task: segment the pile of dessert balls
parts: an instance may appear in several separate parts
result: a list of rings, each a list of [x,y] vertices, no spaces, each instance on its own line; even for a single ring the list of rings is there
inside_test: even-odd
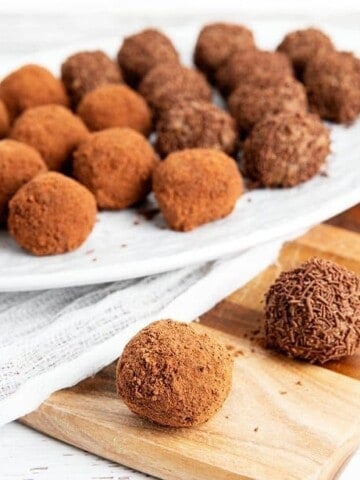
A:
[[[97,209],[121,210],[136,205],[153,191],[162,214],[169,227],[178,231],[188,231],[202,224],[227,216],[244,190],[242,174],[257,187],[292,187],[311,178],[320,171],[330,150],[329,130],[319,118],[346,124],[354,121],[360,111],[360,60],[351,53],[337,51],[332,42],[323,32],[312,28],[288,33],[275,52],[257,49],[251,30],[241,25],[217,23],[205,26],[199,34],[194,51],[195,68],[184,67],[171,40],[158,30],[148,29],[125,38],[115,61],[99,50],[79,52],[66,59],[61,67],[61,80],[40,65],[26,65],[9,74],[0,83],[0,185],[0,220],[21,247],[35,255],[57,254],[73,250],[82,244],[93,228]],[[220,90],[227,102],[228,112],[212,103],[212,85]],[[153,143],[147,139],[155,131]]]

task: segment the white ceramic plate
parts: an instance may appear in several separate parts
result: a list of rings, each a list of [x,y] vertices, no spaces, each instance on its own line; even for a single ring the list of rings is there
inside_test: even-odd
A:
[[[30,255],[20,249],[5,231],[0,233],[0,291],[18,291],[81,285],[125,279],[158,273],[235,253],[263,242],[316,224],[344,210],[360,201],[360,121],[350,127],[331,126],[332,152],[328,162],[327,177],[319,176],[296,188],[279,190],[255,190],[248,193],[239,200],[233,213],[225,219],[205,225],[189,233],[178,233],[167,229],[159,213],[151,220],[147,220],[134,209],[121,212],[102,212],[98,214],[98,221],[93,232],[84,245],[74,252],[62,255],[38,258]],[[58,73],[61,62],[70,54],[82,49],[102,48],[114,57],[121,40],[121,38],[102,40],[54,51],[47,51],[18,59],[12,64],[1,64],[0,73],[1,77],[17,66],[30,62],[41,64]],[[249,25],[254,29],[259,45],[264,48],[274,48],[286,32],[294,28],[294,24],[285,22],[257,22]],[[200,25],[188,25],[166,29],[180,51],[184,62],[190,64],[192,51]],[[359,43],[358,31],[327,28],[339,48],[354,50]],[[129,34],[124,27],[121,34]]]

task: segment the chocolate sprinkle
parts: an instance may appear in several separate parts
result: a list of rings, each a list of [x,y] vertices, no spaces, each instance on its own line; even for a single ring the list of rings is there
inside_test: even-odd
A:
[[[353,273],[335,263],[318,258],[313,258],[291,271],[281,273],[278,278],[266,294],[265,327],[267,346],[281,351],[292,357],[307,360],[311,363],[323,363],[354,354],[360,343],[360,278]]]

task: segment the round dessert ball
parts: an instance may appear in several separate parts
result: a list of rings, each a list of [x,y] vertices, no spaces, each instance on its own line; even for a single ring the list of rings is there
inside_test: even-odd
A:
[[[73,114],[70,110],[58,105],[47,105],[26,110],[15,122],[10,134],[11,138],[27,144],[36,149],[41,155],[50,170],[61,170],[66,167],[67,163],[71,158],[73,152],[77,147],[89,134],[87,129],[79,117]]]
[[[195,101],[190,101],[176,102],[172,108],[162,114],[157,124],[156,131],[157,135],[156,148],[160,155],[165,156],[172,152],[189,148],[212,148],[223,151],[229,154],[234,153],[237,143],[237,135],[235,123],[233,119],[228,113],[214,105],[203,101]]]
[[[334,49],[333,43],[329,37],[320,30],[313,28],[306,28],[308,29],[298,30],[287,34],[279,45],[277,50],[287,55],[292,63],[295,72],[298,78],[302,79],[308,61],[313,57],[315,52],[317,53],[322,50],[331,51]]]
[[[47,168],[39,153],[31,147],[25,144],[12,140],[7,139],[0,141],[0,224],[6,220],[8,203],[12,196],[16,193],[19,188],[40,173],[45,172]]]
[[[160,64],[152,69],[144,78],[139,87],[139,91],[144,97],[157,116],[171,107],[175,101],[181,99],[192,100],[190,99],[199,100],[210,101],[212,94],[211,89],[204,76],[196,70],[179,65],[173,64]]]
[[[200,70],[202,70],[211,80],[215,73],[222,63],[229,58],[230,55],[236,51],[256,49],[253,36],[251,31],[243,25],[228,23],[212,23],[203,27],[199,34],[195,48],[194,57],[194,61]]]
[[[40,256],[58,254],[74,250],[80,246],[89,235],[94,225],[96,217],[96,202],[92,194],[83,186],[76,181],[57,172],[49,172],[38,175],[19,189],[9,202],[8,230],[19,245],[30,253]]]
[[[314,112],[318,113],[322,118],[339,123],[350,123],[356,119],[360,112],[360,59],[347,52],[337,52],[323,52],[315,56],[308,62],[304,77],[310,108]]]
[[[68,105],[68,98],[63,84],[49,71],[41,66],[29,64],[22,67],[6,76],[0,83],[0,97],[6,105],[11,119],[12,120],[19,115],[26,109],[42,105],[55,104],[66,106]]]
[[[328,128],[324,125],[316,115],[297,112],[282,112],[276,115],[269,115],[255,125],[244,143],[243,150],[243,173],[261,186],[270,187],[292,187],[308,180],[318,173],[330,151],[330,137]]]
[[[291,357],[303,359],[313,363],[318,363],[322,364],[331,360],[338,360],[346,356],[354,354],[360,345],[360,278],[345,268],[334,263],[320,258],[313,258],[293,270],[281,273],[266,295],[265,319],[265,330],[267,345],[284,353]]]
[[[61,67],[61,72],[62,80],[66,88],[71,101],[72,106],[76,107],[85,94],[104,84],[112,84],[120,83],[122,79],[121,73],[116,63],[111,60],[104,52],[98,50],[96,51],[85,51],[76,53],[65,60]]]
[[[80,146],[74,155],[73,170],[74,176],[94,194],[99,208],[108,209],[120,209],[130,206],[139,201],[144,199],[151,189],[151,179],[153,170],[158,160],[153,148],[141,134],[128,128],[113,128],[94,133],[84,142]]]
[[[156,65],[162,63],[179,63],[178,54],[170,39],[160,31],[153,29],[147,29],[130,36],[125,39],[118,53],[118,62],[122,70],[126,82],[135,87],[150,70]]]
[[[231,390],[233,361],[225,347],[207,334],[201,333],[188,324],[167,320],[162,320],[153,323],[139,332],[126,346],[118,362],[116,372],[116,384],[118,393],[130,410],[140,416],[161,425],[171,427],[189,427],[207,422],[221,407]]]
[[[242,178],[235,161],[224,153],[216,150],[199,148],[184,150],[172,153],[156,167],[153,177],[153,190],[161,211],[167,223],[173,230],[182,231],[189,231],[202,224],[222,218],[230,214],[235,206],[237,200],[243,192]]]
[[[84,96],[78,107],[77,112],[91,131],[96,131],[114,127],[129,127],[146,135],[150,134],[152,124],[151,113],[144,99],[134,91],[125,85],[103,85],[88,93]]]
[[[248,133],[256,123],[263,119],[268,114],[275,114],[282,111],[305,112],[307,109],[307,101],[306,92],[303,85],[290,77],[277,85],[259,86],[247,83],[240,84],[233,92],[228,99],[228,105],[231,114],[235,119],[240,132]]]
[[[230,94],[240,83],[249,83],[260,86],[275,85],[283,82],[285,77],[293,76],[292,68],[289,60],[286,55],[280,52],[275,52],[255,50],[236,51],[221,65],[216,74],[216,83],[224,95]]]
[[[9,130],[10,123],[9,120],[9,115],[6,107],[3,101],[0,100],[0,139],[6,136]]]

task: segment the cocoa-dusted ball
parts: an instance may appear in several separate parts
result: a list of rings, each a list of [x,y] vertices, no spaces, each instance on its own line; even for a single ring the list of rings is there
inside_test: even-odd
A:
[[[312,111],[318,113],[322,118],[340,123],[350,123],[355,120],[360,113],[360,59],[347,52],[338,52],[335,51],[317,54],[308,62],[304,77],[305,86],[308,94],[309,104]]]
[[[68,98],[63,84],[48,70],[38,65],[29,64],[22,67],[6,76],[0,83],[0,97],[6,105],[11,119],[12,120],[22,113],[26,109],[42,105],[55,104],[66,106],[68,105]]]
[[[293,76],[292,68],[289,60],[286,55],[280,52],[275,52],[255,50],[246,50],[233,53],[220,67],[216,74],[216,82],[221,91],[226,95],[231,93],[240,83],[249,83],[260,86],[275,85],[283,83],[284,77]]]
[[[86,188],[76,181],[56,172],[47,172],[39,175],[21,187],[9,202],[8,230],[19,245],[30,253],[40,256],[58,254],[74,250],[80,246],[86,239],[94,226],[96,215],[96,205],[95,198]]]
[[[3,101],[0,100],[0,139],[6,136],[9,130],[10,122],[9,115],[6,107]]]
[[[234,153],[237,142],[237,136],[235,123],[232,117],[228,113],[214,105],[206,102],[193,100],[189,101],[177,102],[167,111],[162,114],[157,124],[156,131],[157,135],[156,148],[160,155],[165,156],[174,151],[189,148],[212,148],[223,151],[229,154]]]
[[[134,91],[125,85],[103,85],[88,93],[84,96],[77,109],[78,113],[90,130],[96,131],[114,127],[129,127],[134,129],[145,135],[149,134],[151,130],[151,113],[144,99]]]
[[[306,360],[312,363],[318,363],[322,364],[331,360],[338,360],[346,356],[354,354],[360,345],[360,278],[345,268],[334,263],[320,258],[313,258],[293,270],[281,273],[266,295],[265,319],[265,329],[267,345],[283,352],[289,356]]]
[[[265,115],[278,113],[282,111],[305,112],[307,109],[307,101],[306,92],[303,85],[294,79],[290,77],[278,85],[260,86],[247,83],[241,84],[237,87],[229,97],[228,104],[230,112],[235,119],[240,132],[249,132],[256,123],[264,118]]]
[[[129,206],[143,199],[149,192],[151,188],[151,176],[158,159],[150,143],[139,133],[128,128],[113,128],[94,133],[84,142],[80,146],[74,155],[74,176],[95,195],[98,206],[105,209],[121,209]]]
[[[237,200],[243,191],[242,179],[235,161],[224,153],[216,150],[199,148],[184,150],[172,153],[156,167],[153,177],[153,188],[155,196],[166,222],[173,230],[184,231],[189,231],[202,224],[222,218],[230,214],[234,207]]]
[[[118,393],[128,407],[136,414],[163,426],[176,427],[189,427],[206,422],[219,410],[230,392],[232,377],[233,360],[225,347],[206,333],[200,333],[190,325],[169,320],[162,320],[153,323],[139,332],[126,346],[117,364],[116,383]]]
[[[50,170],[61,170],[66,167],[71,158],[73,152],[82,141],[86,138],[89,133],[86,127],[79,117],[73,114],[70,110],[58,105],[47,105],[29,109],[24,112],[16,121],[10,133],[11,138],[27,144],[36,149],[41,155]]]
[[[298,30],[287,34],[277,48],[278,51],[282,52],[288,56],[292,64],[298,78],[302,80],[307,63],[315,54],[322,50],[330,51],[334,49],[333,43],[329,37],[319,29],[313,28],[306,28],[308,29]]]
[[[316,115],[297,112],[283,112],[276,115],[269,115],[255,125],[244,143],[243,156],[243,170],[244,174],[262,186],[271,187],[292,187],[311,178],[318,173],[330,150],[330,140],[328,128],[322,124]]]
[[[189,99],[210,101],[212,93],[211,89],[204,76],[196,70],[179,65],[173,64],[160,64],[152,69],[144,78],[139,87],[139,91],[144,97],[157,116],[171,107],[175,101],[182,99],[191,100]]]
[[[204,26],[199,34],[195,48],[194,57],[194,61],[197,66],[201,70],[211,79],[213,79],[214,74],[223,62],[228,59],[230,55],[236,51],[242,50],[255,49],[255,45],[253,35],[251,31],[243,25],[228,23],[213,23]]]
[[[126,82],[135,87],[150,70],[156,65],[162,63],[179,63],[178,54],[170,39],[160,31],[153,29],[147,29],[130,36],[125,39],[118,53],[118,62],[122,70]]]
[[[93,90],[101,85],[106,84],[120,83],[122,80],[121,72],[116,63],[100,50],[94,51],[85,51],[74,54],[65,60],[61,67],[61,72],[62,80],[66,88],[71,101],[72,106],[76,107],[86,93]]]
[[[12,196],[16,193],[19,188],[38,174],[46,171],[47,168],[39,153],[31,147],[25,144],[12,140],[7,139],[0,141],[0,224],[6,220],[8,203]]]

